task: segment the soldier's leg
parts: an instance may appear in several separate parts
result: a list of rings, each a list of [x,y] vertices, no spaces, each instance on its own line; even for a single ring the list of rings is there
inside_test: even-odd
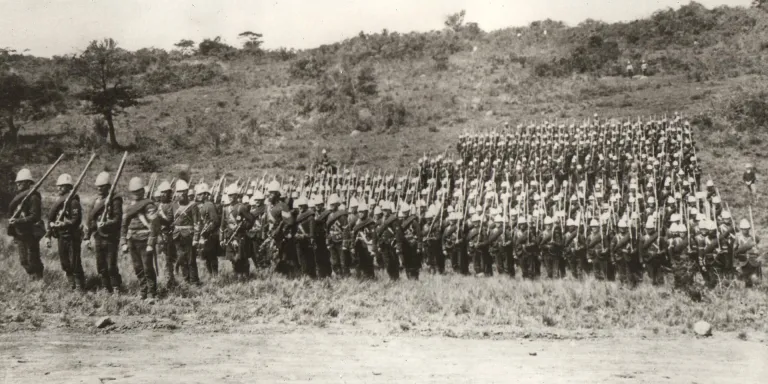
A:
[[[501,275],[506,273],[506,267],[505,269],[507,255],[503,248],[494,249],[493,256],[495,259],[496,268],[497,274]]]
[[[149,285],[146,275],[145,267],[142,253],[146,253],[146,242],[132,240],[128,240],[128,246],[132,264],[133,266],[136,277],[140,285],[140,290],[141,298],[144,299],[148,297]],[[141,249],[143,245],[143,249]]]
[[[107,258],[107,266],[112,288],[118,291],[122,289],[122,280],[119,268],[118,260],[119,248],[119,239],[106,239],[102,241],[104,241],[106,246]]]
[[[341,266],[343,276],[348,278],[351,274],[352,266],[352,260],[351,253],[350,249],[346,249],[342,248],[342,268]]]
[[[317,244],[317,248],[314,250],[315,256],[315,260],[317,267],[317,274],[319,278],[323,278],[330,277],[332,273],[332,270],[329,252],[324,242],[323,244]]]
[[[218,254],[219,250],[218,238],[211,238],[206,241],[203,246],[203,256],[205,260],[206,264],[206,268],[209,275],[214,278],[218,276],[219,266]]]
[[[481,254],[477,248],[470,248],[470,251],[472,259],[472,266],[473,268],[472,273],[476,275],[477,274],[482,272],[482,265]]]
[[[391,246],[387,245],[384,252],[384,258],[387,272],[389,276],[392,280],[398,280],[400,273],[400,263],[399,258],[395,251]]]
[[[343,273],[342,272],[342,259],[343,257],[342,252],[341,245],[337,243],[329,243],[328,247],[330,254],[332,269],[334,275],[338,278],[342,277]]]
[[[157,294],[157,273],[155,269],[155,250],[150,252],[146,250],[147,244],[145,240],[141,248],[140,247],[141,254],[141,258],[143,263],[145,279],[146,279],[148,286],[148,293],[151,297],[155,297]]]
[[[449,253],[450,257],[451,264],[452,270],[454,273],[458,273],[460,269],[459,257],[458,246],[453,246],[455,247],[451,248]]]
[[[489,250],[490,249],[485,248],[481,250],[482,255],[483,267],[483,273],[487,276],[493,276],[493,258]]]
[[[13,239],[17,249],[20,264],[27,274],[32,275],[33,273],[29,261],[29,250],[26,243],[22,240],[18,238]]]
[[[369,251],[367,247],[362,245],[358,245],[357,248],[358,266],[360,273],[359,277],[367,279],[375,279],[375,273],[373,261],[373,258]]]
[[[505,273],[514,280],[516,276],[515,253],[512,247],[506,247],[502,249],[502,256],[505,260]]]
[[[435,240],[433,240],[428,243],[428,247],[430,248],[430,252],[434,254],[435,262],[438,273],[443,274],[445,273],[446,256],[443,252],[440,242]]]
[[[107,243],[98,239],[94,241],[93,248],[95,252],[97,266],[97,270],[100,278],[102,287],[109,292],[113,292],[113,288],[111,282],[109,273],[108,254],[108,250]]]
[[[615,265],[612,260],[610,254],[605,254],[604,258],[606,265],[606,272],[607,280],[610,281],[615,281],[616,279],[616,269]]]
[[[84,291],[86,287],[85,286],[85,277],[82,262],[81,254],[82,250],[81,243],[82,241],[80,236],[73,236],[71,239],[71,247],[72,251],[71,258],[71,264],[72,272],[74,276],[76,284],[77,289]]]
[[[44,266],[41,259],[40,244],[38,239],[32,238],[28,241],[29,259],[29,264],[33,274],[34,278],[39,279],[43,279]]]
[[[308,241],[304,240],[296,242],[297,254],[302,275],[315,279],[317,277],[317,273],[315,261],[313,252]]]
[[[192,238],[190,237],[184,238],[180,236],[176,243],[176,247],[180,257],[183,261],[182,268],[186,282],[193,284],[200,284],[197,262],[192,244]]]
[[[72,290],[76,289],[76,284],[74,276],[71,265],[72,257],[72,243],[69,238],[65,238],[61,236],[57,239],[58,247],[58,252],[61,266],[62,270],[65,274],[68,281],[69,285]]]
[[[248,278],[250,273],[250,240],[246,237],[241,237],[239,240],[239,246],[236,253],[236,258],[233,267],[233,269],[237,272],[240,279],[244,280]],[[280,253],[280,250],[276,251]]]
[[[165,236],[165,241],[163,247],[165,255],[165,271],[168,288],[178,285],[175,277],[175,273],[178,259],[179,259],[178,251],[176,247],[175,240],[169,235]],[[184,277],[186,277],[185,272],[186,274],[185,268],[181,267],[181,272]]]
[[[469,271],[470,257],[469,251],[466,246],[462,245],[457,247],[458,255],[459,253],[459,270],[461,274],[465,275],[469,275]]]
[[[413,279],[418,280],[419,274],[419,268],[417,266],[417,260],[418,258],[416,248],[409,244],[403,244],[403,266],[405,270],[407,279]]]
[[[542,250],[543,263],[546,270],[547,277],[552,280],[555,276],[555,270],[554,259],[549,251],[545,250],[543,252]]]

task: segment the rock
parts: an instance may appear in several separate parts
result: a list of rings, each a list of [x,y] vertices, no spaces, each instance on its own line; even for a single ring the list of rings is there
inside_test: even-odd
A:
[[[96,321],[95,326],[98,328],[104,328],[110,325],[113,325],[114,323],[110,317],[103,317]]]
[[[532,356],[537,356],[537,353],[535,352],[530,352],[529,355]]]
[[[361,132],[357,130],[353,130],[350,134],[351,138],[352,137],[358,136]]]
[[[490,117],[494,115],[494,111],[492,110],[488,110],[485,114],[485,116]]]
[[[410,325],[404,322],[400,323],[400,328],[404,331],[408,331],[410,329]]]
[[[694,324],[693,328],[695,333],[699,336],[708,337],[708,336],[712,336],[712,328],[710,324],[708,322],[704,321],[699,321]]]
[[[367,108],[361,108],[358,112],[358,118],[363,121],[365,121],[369,120],[374,117],[373,116],[372,112]]]
[[[480,97],[475,97],[471,99],[471,106],[472,110],[476,110],[478,111],[482,110],[482,104],[481,106],[482,100]]]
[[[381,372],[374,371],[371,373],[375,376],[377,376],[381,375]]]

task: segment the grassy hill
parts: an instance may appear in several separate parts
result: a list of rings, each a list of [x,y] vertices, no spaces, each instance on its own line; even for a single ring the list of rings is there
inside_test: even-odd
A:
[[[768,14],[760,9],[719,7],[709,10],[694,2],[674,10],[660,10],[647,19],[611,24],[588,20],[574,27],[548,20],[522,27],[486,32],[470,22],[427,33],[364,33],[341,42],[304,51],[247,51],[225,46],[203,47],[193,56],[149,48],[130,53],[132,83],[143,94],[140,105],[115,118],[119,143],[132,149],[127,175],[158,171],[171,178],[173,164],[190,163],[195,177],[212,178],[226,171],[240,177],[274,171],[301,173],[321,148],[328,148],[334,158],[347,165],[393,169],[412,162],[424,153],[448,150],[462,131],[547,119],[574,121],[593,115],[623,117],[658,116],[676,111],[695,119],[705,158],[729,157],[734,162],[764,153],[761,130],[768,120],[760,108],[768,103],[765,77],[768,59]],[[75,174],[91,150],[101,153],[94,169],[115,167],[121,153],[105,148],[101,120],[85,113],[85,104],[74,97],[83,84],[78,78],[67,75],[67,57],[45,59],[10,54],[5,66],[28,77],[51,75],[67,89],[67,109],[51,117],[21,122],[21,144],[2,149],[5,175],[25,164],[39,172],[61,152],[69,154],[61,169]],[[639,69],[641,59],[648,60],[651,76],[632,79],[620,76],[628,59]],[[719,171],[720,162],[711,163],[713,176],[728,177],[733,169]],[[742,110],[747,100],[754,102],[748,111]],[[353,130],[363,133],[350,137]]]

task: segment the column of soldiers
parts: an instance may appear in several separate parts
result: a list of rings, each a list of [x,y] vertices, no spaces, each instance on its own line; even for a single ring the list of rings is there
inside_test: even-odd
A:
[[[9,231],[18,241],[22,266],[36,279],[43,275],[38,242],[43,235],[57,238],[62,266],[73,288],[84,289],[79,243],[83,235],[95,255],[102,288],[118,291],[123,283],[117,266],[118,248],[130,256],[144,298],[157,296],[158,255],[163,256],[166,285],[175,286],[179,271],[186,284],[201,284],[196,259],[203,260],[209,280],[217,279],[220,256],[230,262],[236,279],[245,280],[251,277],[251,266],[287,276],[375,278],[378,267],[392,279],[418,279],[424,264],[430,273],[446,273],[446,263],[458,274],[517,276],[518,270],[524,279],[594,276],[635,286],[647,275],[652,284],[661,284],[670,273],[677,288],[690,291],[698,274],[710,288],[736,275],[750,286],[761,277],[761,265],[751,215],[737,224],[711,178],[703,182],[689,123],[679,117],[644,121],[603,121],[596,117],[577,126],[547,122],[479,134],[462,134],[457,145],[457,160],[444,155],[422,158],[406,172],[366,172],[332,165],[326,156],[300,179],[262,176],[260,180],[241,179],[227,185],[225,176],[209,185],[202,180],[192,186],[189,177],[158,182],[154,176],[147,185],[137,176],[129,181],[127,202],[114,191],[126,157],[112,180],[105,171],[96,176],[97,198],[84,216],[76,191],[88,166],[75,184],[69,175],[60,175],[57,184],[61,198],[49,213],[47,226],[43,224],[38,187],[52,169],[36,183],[27,169],[17,173],[18,196],[12,201]],[[743,179],[751,189],[756,179],[752,173]]]

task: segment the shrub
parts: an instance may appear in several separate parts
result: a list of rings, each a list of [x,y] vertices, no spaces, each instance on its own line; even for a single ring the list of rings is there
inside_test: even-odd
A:
[[[737,95],[730,100],[726,106],[725,115],[726,119],[733,128],[740,132],[755,132],[768,130],[768,91],[762,90],[758,91],[745,91]]]

